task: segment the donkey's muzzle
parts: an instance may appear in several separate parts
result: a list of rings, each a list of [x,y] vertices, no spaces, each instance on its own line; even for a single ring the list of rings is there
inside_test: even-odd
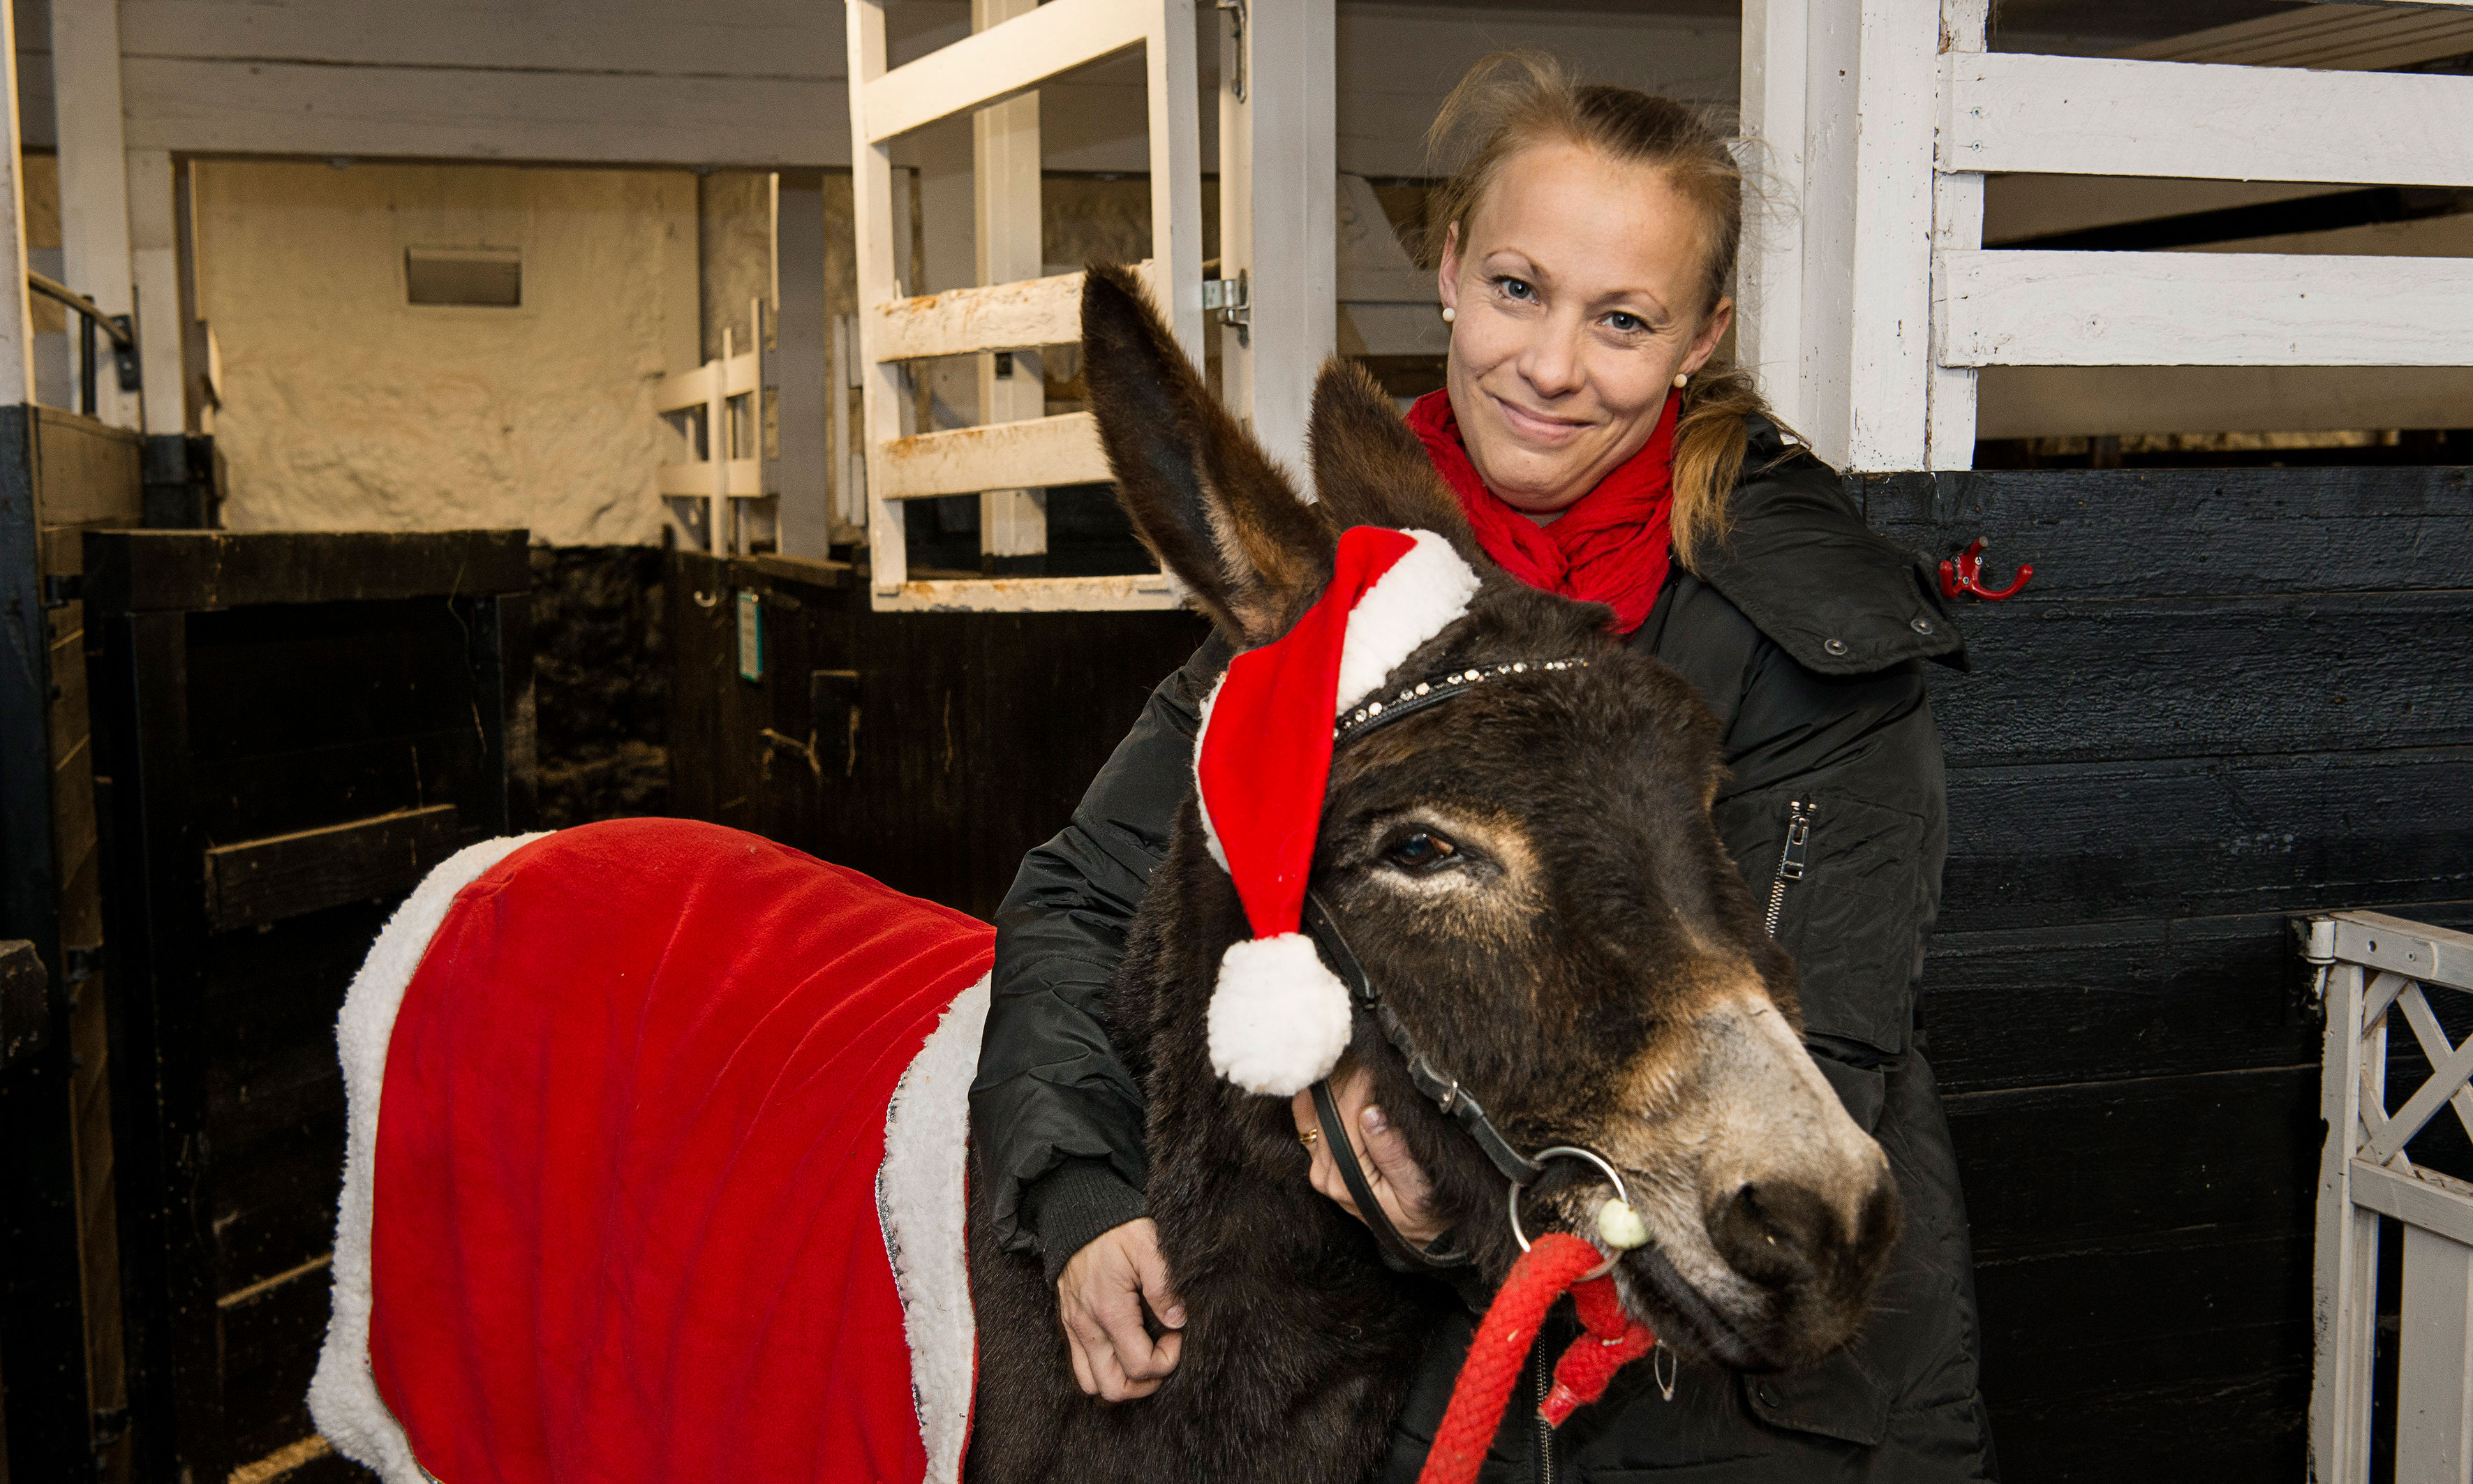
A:
[[[1885,1167],[1849,1212],[1846,1202],[1829,1200],[1811,1185],[1788,1178],[1745,1182],[1713,1204],[1706,1216],[1711,1245],[1736,1274],[1766,1294],[1771,1316],[1757,1346],[1770,1365],[1789,1366],[1822,1355],[1850,1340],[1861,1326],[1874,1289],[1893,1256],[1902,1217],[1896,1185]]]

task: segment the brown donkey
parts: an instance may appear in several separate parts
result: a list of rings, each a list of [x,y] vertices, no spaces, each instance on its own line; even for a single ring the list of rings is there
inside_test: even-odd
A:
[[[1367,376],[1334,362],[1317,385],[1310,431],[1318,503],[1309,505],[1210,395],[1124,270],[1092,272],[1082,301],[1086,375],[1123,500],[1143,538],[1238,649],[1279,637],[1322,591],[1341,529],[1363,524],[1440,533],[1484,579],[1468,611],[1395,668],[1382,693],[1479,667],[1526,666],[1336,744],[1311,875],[1315,894],[1412,1046],[1477,1100],[1515,1149],[1583,1145],[1618,1166],[1650,1237],[1615,1268],[1625,1304],[1675,1348],[1739,1369],[1785,1368],[1821,1356],[1854,1336],[1896,1239],[1898,1202],[1882,1150],[1853,1123],[1801,1044],[1794,965],[1770,940],[1707,814],[1721,777],[1714,718],[1680,677],[1609,640],[1606,610],[1530,590],[1489,566],[1418,444]],[[1310,1188],[1286,1099],[1247,1093],[1213,1073],[1205,1013],[1224,949],[1251,932],[1189,799],[1138,917],[1107,1008],[1148,1103],[1149,1206],[1188,1316],[1182,1365],[1153,1397],[1112,1408],[1079,1394],[1038,1261],[996,1250],[979,1178],[970,1217],[980,1367],[969,1471],[975,1481],[1357,1480],[1372,1468],[1448,1291],[1384,1266],[1369,1233]],[[1348,1056],[1365,1065],[1482,1279],[1499,1282],[1517,1255],[1498,1165],[1416,1086],[1392,1038],[1360,1002]],[[1591,1233],[1608,1186],[1586,1163],[1554,1161],[1523,1197],[1525,1223]]]

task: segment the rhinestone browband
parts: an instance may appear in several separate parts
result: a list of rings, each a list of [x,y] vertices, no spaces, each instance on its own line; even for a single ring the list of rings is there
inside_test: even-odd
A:
[[[1555,672],[1586,668],[1590,662],[1585,658],[1538,661],[1517,661],[1466,668],[1429,678],[1403,687],[1393,696],[1368,700],[1338,718],[1333,730],[1333,744],[1385,723],[1395,721],[1489,681],[1535,672]]]

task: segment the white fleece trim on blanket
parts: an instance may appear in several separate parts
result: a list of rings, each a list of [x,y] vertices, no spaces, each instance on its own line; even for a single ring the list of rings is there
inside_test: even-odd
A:
[[[384,926],[348,993],[336,1032],[348,1103],[348,1141],[331,1274],[332,1305],[328,1329],[307,1398],[318,1430],[343,1454],[377,1472],[387,1484],[427,1484],[430,1478],[414,1457],[408,1440],[376,1390],[369,1354],[374,1146],[388,1047],[404,993],[460,891],[517,849],[544,835],[537,833],[490,840],[468,847],[432,871]]]
[[[902,1076],[888,1106],[884,1155],[876,1193],[886,1251],[904,1313],[914,1396],[926,1458],[925,1484],[959,1484],[969,1432],[975,1379],[975,1323],[969,1282],[966,1249],[968,1095],[975,1071],[991,995],[990,979],[985,976],[959,994]]]

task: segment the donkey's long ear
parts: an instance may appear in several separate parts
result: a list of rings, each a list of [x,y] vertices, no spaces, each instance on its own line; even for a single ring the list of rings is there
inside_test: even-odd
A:
[[[1394,410],[1388,396],[1361,366],[1335,356],[1326,361],[1316,379],[1309,438],[1318,500],[1335,526],[1373,525],[1431,530],[1445,537],[1465,556],[1477,561],[1480,554],[1457,501],[1434,469],[1419,441]]]
[[[1336,542],[1332,529],[1300,500],[1285,476],[1209,392],[1149,303],[1139,278],[1122,266],[1093,265],[1086,278],[1082,302],[1084,374],[1120,498],[1141,539],[1165,566],[1190,587],[1213,623],[1241,646],[1262,643],[1284,632],[1328,577]]]

